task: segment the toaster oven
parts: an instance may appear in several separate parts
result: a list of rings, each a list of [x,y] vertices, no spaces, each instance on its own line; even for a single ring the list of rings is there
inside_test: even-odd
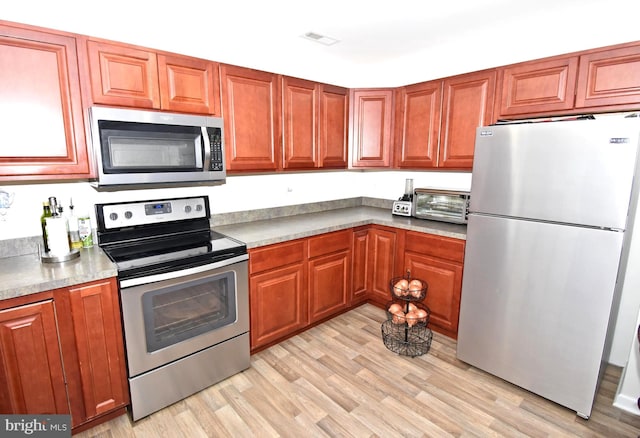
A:
[[[469,192],[430,189],[415,189],[413,197],[412,212],[412,216],[417,218],[441,221],[462,224],[466,224],[469,205],[470,196]]]

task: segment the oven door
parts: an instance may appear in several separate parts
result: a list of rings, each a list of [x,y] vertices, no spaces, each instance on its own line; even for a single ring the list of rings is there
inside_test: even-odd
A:
[[[123,320],[128,362],[129,378],[230,339],[249,331],[248,278],[248,255],[241,255],[228,260],[175,272],[152,276],[145,279],[135,279],[138,285],[128,286],[126,280],[120,282]]]

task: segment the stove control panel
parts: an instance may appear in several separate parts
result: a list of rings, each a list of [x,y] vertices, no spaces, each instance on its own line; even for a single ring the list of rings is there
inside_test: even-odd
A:
[[[190,198],[181,198],[152,201],[145,201],[111,204],[107,204],[97,205],[98,212],[104,219],[105,229],[112,229],[117,228],[177,221],[188,219],[207,218],[209,217],[208,205],[205,197],[194,197]]]

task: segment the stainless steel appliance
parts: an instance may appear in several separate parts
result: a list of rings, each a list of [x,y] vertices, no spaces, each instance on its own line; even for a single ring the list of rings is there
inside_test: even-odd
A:
[[[601,364],[608,356],[612,332],[610,321],[615,321],[624,269],[630,233],[626,231],[636,208],[638,187],[633,185],[637,162],[640,125],[637,120],[610,117],[602,119],[509,125],[477,128],[459,324],[457,354],[460,359],[575,411],[582,417],[589,418],[602,369]]]
[[[422,188],[419,188],[414,191],[412,206],[412,215],[418,218],[463,224],[467,222],[467,216],[468,212],[470,195],[468,192]]]
[[[209,229],[209,197],[195,197],[96,205],[99,245],[117,265],[133,419],[137,420],[249,367],[248,256],[245,244]]]
[[[167,184],[224,181],[226,177],[223,138],[223,122],[221,118],[213,117],[105,107],[91,107],[89,111],[91,138],[98,175],[97,181],[92,184],[97,187],[148,184]]]

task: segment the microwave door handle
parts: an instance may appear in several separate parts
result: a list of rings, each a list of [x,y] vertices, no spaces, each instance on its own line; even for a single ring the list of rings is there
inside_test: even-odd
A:
[[[209,135],[207,127],[201,127],[202,135],[202,142],[204,150],[204,170],[208,172],[211,168],[211,147]]]

